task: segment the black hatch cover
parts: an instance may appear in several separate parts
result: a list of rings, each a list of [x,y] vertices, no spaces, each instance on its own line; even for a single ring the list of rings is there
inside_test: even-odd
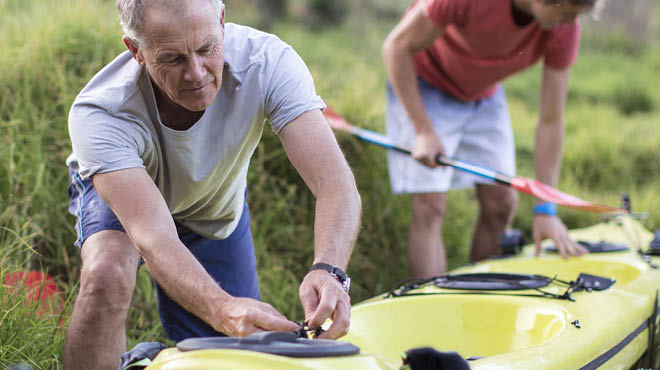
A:
[[[434,279],[433,284],[439,287],[449,289],[476,290],[515,290],[536,289],[548,286],[553,279],[539,275],[499,273],[468,273],[464,274],[453,274],[441,276]]]
[[[283,332],[262,332],[243,337],[214,337],[190,338],[177,343],[177,349],[184,352],[189,351],[211,349],[229,349],[246,350],[298,358],[346,356],[358,354],[360,348],[350,343],[332,340],[320,339],[312,339],[298,338],[295,333]]]

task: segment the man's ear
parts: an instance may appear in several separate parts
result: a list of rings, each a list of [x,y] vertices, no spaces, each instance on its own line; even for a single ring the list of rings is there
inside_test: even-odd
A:
[[[139,49],[139,48],[133,40],[129,37],[125,35],[124,35],[122,39],[124,43],[134,59],[142,66],[144,65],[144,59]]]
[[[223,5],[221,13],[221,25],[223,38],[224,40],[225,28],[225,9],[224,5]]]

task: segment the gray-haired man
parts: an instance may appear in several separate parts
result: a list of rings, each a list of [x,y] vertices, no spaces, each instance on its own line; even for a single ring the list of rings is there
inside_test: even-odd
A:
[[[298,54],[276,37],[242,26],[224,23],[224,4],[214,0],[169,1],[149,0],[118,0],[118,7],[126,36],[122,39],[129,50],[116,58],[90,81],[73,103],[68,123],[74,151],[68,162],[72,178],[70,211],[77,216],[76,228],[83,261],[80,290],[68,330],[64,359],[65,369],[115,369],[125,348],[125,322],[141,257],[158,284],[160,315],[167,335],[172,339],[219,334],[244,335],[263,330],[293,331],[298,327],[268,304],[259,302],[254,255],[245,195],[248,163],[259,141],[266,117],[280,138],[288,156],[316,198],[314,267],[304,278],[299,291],[308,324],[317,325],[332,317],[333,324],[323,337],[338,338],[348,330],[350,299],[337,274],[325,272],[323,267],[346,268],[356,238],[360,212],[360,201],[354,179],[320,110],[326,106],[316,94],[312,78]]]

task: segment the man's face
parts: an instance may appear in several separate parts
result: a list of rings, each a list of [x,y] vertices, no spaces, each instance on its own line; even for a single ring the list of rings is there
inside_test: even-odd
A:
[[[532,0],[532,12],[536,20],[543,29],[549,29],[563,24],[572,22],[576,19],[578,15],[585,13],[591,10],[593,6],[587,5],[574,5],[568,0],[561,0],[557,2],[544,0]]]
[[[220,25],[219,16],[207,0],[190,0],[183,6],[183,10],[175,14],[157,5],[149,7],[144,28],[144,38],[149,43],[136,53],[136,59],[145,65],[154,84],[171,102],[191,111],[200,112],[212,104],[221,86],[224,61],[224,24]]]

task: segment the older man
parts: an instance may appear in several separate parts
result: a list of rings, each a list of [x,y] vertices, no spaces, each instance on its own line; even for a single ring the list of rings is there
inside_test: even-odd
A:
[[[224,23],[224,6],[220,0],[117,0],[127,50],[101,70],[78,95],[72,107],[68,123],[74,151],[68,160],[72,181],[70,210],[77,218],[76,228],[83,261],[80,290],[68,330],[64,359],[65,369],[115,369],[125,348],[125,322],[141,258],[157,283],[160,312],[166,334],[172,339],[223,334],[241,336],[263,330],[292,331],[298,327],[259,298],[248,208],[245,200],[248,163],[261,137],[265,117],[279,136],[289,158],[316,198],[314,262],[298,289],[308,324],[319,325],[331,317],[334,323],[322,336],[335,339],[348,331],[350,304],[345,273],[359,225],[360,201],[354,179],[320,110],[326,106],[316,93],[311,76],[300,57],[279,38],[242,26]]]
[[[424,278],[443,273],[447,267],[441,233],[446,207],[446,192],[451,189],[475,186],[480,209],[472,244],[471,260],[478,261],[498,253],[499,238],[512,218],[517,197],[510,189],[478,181],[473,177],[455,172],[450,168],[435,168],[437,155],[446,154],[505,173],[515,174],[515,160],[513,136],[505,95],[500,85],[503,79],[544,59],[540,94],[539,117],[536,133],[535,158],[537,180],[552,185],[556,184],[560,166],[563,137],[563,116],[570,69],[578,55],[579,31],[576,17],[592,8],[596,0],[416,0],[384,43],[383,54],[390,83],[388,90],[387,125],[388,134],[413,146],[413,159],[390,152],[389,166],[392,189],[397,193],[412,193],[412,215],[409,234],[408,259],[413,277]],[[539,203],[534,208],[534,240],[539,251],[542,239],[552,238],[563,256],[584,254],[585,250],[569,238],[565,226],[556,216],[556,205],[549,203]]]

